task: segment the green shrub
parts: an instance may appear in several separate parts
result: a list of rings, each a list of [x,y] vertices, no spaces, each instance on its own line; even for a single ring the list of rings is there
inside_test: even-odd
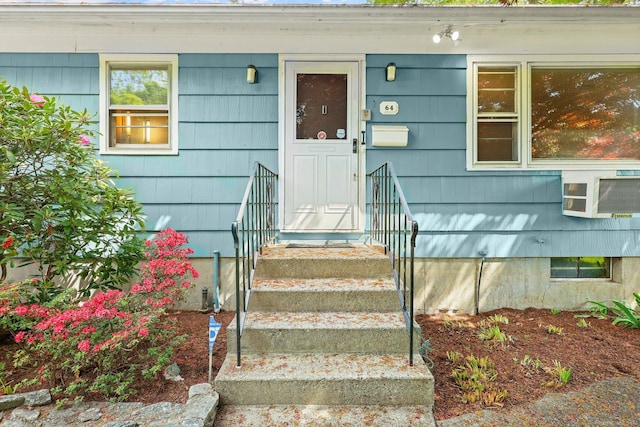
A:
[[[17,257],[36,264],[39,270],[38,284],[33,299],[43,302],[53,297],[64,288],[55,284],[75,273],[82,279],[81,294],[87,295],[96,290],[114,289],[128,282],[136,272],[135,267],[142,258],[142,247],[137,232],[143,224],[141,205],[134,200],[130,190],[117,188],[112,181],[115,171],[95,157],[90,140],[95,136],[88,111],[77,112],[51,98],[29,93],[26,88],[18,89],[0,81],[0,194],[0,282],[7,281],[7,268]]]

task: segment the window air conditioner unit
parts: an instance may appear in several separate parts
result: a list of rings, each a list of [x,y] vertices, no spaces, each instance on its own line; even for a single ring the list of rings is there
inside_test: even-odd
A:
[[[640,213],[640,176],[617,176],[614,171],[602,171],[593,173],[583,172],[563,172],[562,178],[563,200],[563,215],[591,218],[607,218],[630,217]]]

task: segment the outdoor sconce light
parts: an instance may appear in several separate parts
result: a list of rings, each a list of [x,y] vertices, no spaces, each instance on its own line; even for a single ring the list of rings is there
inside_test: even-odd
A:
[[[255,66],[250,64],[247,68],[246,73],[246,79],[249,84],[253,84],[257,82],[258,72]]]
[[[439,44],[443,37],[447,37],[451,39],[455,43],[453,44],[457,46],[461,41],[459,32],[452,29],[452,25],[447,25],[437,34],[433,35],[432,39],[434,43]]]
[[[385,80],[391,82],[395,81],[396,77],[396,67],[395,63],[389,63],[386,67],[386,69]]]

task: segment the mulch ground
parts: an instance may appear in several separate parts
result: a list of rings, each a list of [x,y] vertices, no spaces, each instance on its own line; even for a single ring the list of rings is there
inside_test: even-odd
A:
[[[488,409],[494,414],[506,414],[521,409],[551,393],[572,393],[611,378],[627,378],[636,381],[640,379],[640,331],[612,325],[611,320],[589,317],[589,313],[556,312],[534,309],[520,310],[503,309],[475,316],[420,315],[415,318],[421,326],[424,338],[429,339],[430,350],[429,356],[435,364],[432,370],[435,380],[435,418],[441,420]],[[160,379],[134,385],[139,392],[134,399],[147,404],[164,401],[185,403],[190,385],[207,382],[209,368],[208,337],[209,313],[177,311],[170,314],[177,318],[180,332],[190,336],[176,351],[174,358],[181,369],[182,381],[176,382]],[[447,357],[447,352],[457,352],[464,356],[487,357],[495,366],[497,374],[491,388],[505,390],[507,394],[506,400],[488,406],[482,402],[464,403],[460,389],[450,376],[456,364]],[[212,372],[214,379],[226,355],[226,327],[233,318],[234,312],[223,312],[213,315],[223,326],[216,340],[212,360]],[[498,323],[500,331],[510,338],[503,342],[483,341],[478,336],[488,319],[497,314],[508,318],[508,323]],[[566,368],[572,368],[569,383],[558,387],[547,385],[553,377],[546,371],[554,366],[554,361]],[[10,366],[8,358],[18,347],[9,340],[0,342],[0,361]],[[16,382],[29,373],[16,371],[5,381]],[[526,355],[528,360],[539,361],[539,369],[522,366]],[[561,331],[560,335],[549,333],[549,326]]]

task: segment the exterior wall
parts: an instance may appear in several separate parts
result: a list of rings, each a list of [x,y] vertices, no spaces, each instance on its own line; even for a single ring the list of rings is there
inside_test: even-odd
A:
[[[366,108],[372,109],[372,120],[366,124],[368,136],[374,124],[403,124],[409,126],[409,146],[402,148],[371,147],[370,137],[367,143],[367,171],[387,161],[393,162],[421,231],[418,240],[418,306],[423,313],[443,309],[473,312],[480,251],[488,253],[481,284],[480,311],[506,306],[580,309],[587,300],[628,299],[640,283],[640,218],[590,219],[562,217],[560,171],[475,172],[466,170],[466,55],[377,54],[366,56]],[[201,276],[185,307],[200,308],[201,287],[212,288],[210,255],[218,249],[223,257],[221,300],[225,309],[234,307],[233,246],[229,227],[237,212],[253,162],[259,160],[276,172],[278,141],[278,58],[276,54],[215,54],[193,53],[179,55],[179,156],[102,156],[120,174],[119,185],[135,188],[137,199],[144,204],[149,232],[171,227],[187,232]],[[0,76],[14,86],[26,85],[33,92],[56,97],[73,108],[98,113],[98,53],[0,53]],[[618,263],[613,282],[549,281],[549,256],[598,256],[625,257]],[[381,101],[397,101],[400,107],[397,116],[382,116],[378,109]],[[251,63],[259,69],[259,84],[249,85],[244,81],[246,66]],[[398,68],[396,82],[384,82],[384,66],[393,61]]]
[[[136,156],[106,155],[101,157],[120,173],[117,185],[134,188],[137,200],[144,204],[147,231],[153,232],[170,227],[187,233],[196,256],[212,256],[212,251],[219,250],[223,256],[232,256],[233,248],[230,227],[242,198],[247,181],[256,160],[275,171],[277,167],[278,74],[277,54],[186,54],[179,56],[179,154],[175,156]],[[57,97],[64,103],[78,110],[85,109],[98,116],[99,58],[97,54],[80,54],[0,53],[0,77],[15,86],[27,86],[31,92]],[[246,66],[251,63],[259,69],[259,84],[250,85],[245,82]]]
[[[254,162],[258,161],[277,172],[278,99],[278,55],[222,54],[180,54],[179,62],[179,154],[175,156],[128,156],[106,155],[102,158],[120,172],[121,178],[117,184],[136,189],[136,199],[144,204],[148,231],[156,231],[169,227],[185,232],[197,257],[209,257],[216,249],[224,256],[233,256],[233,242],[230,229],[243,196]],[[259,84],[246,84],[246,66],[253,63],[259,70]]]
[[[416,251],[418,257],[441,258],[478,258],[483,251],[490,258],[592,256],[640,256],[640,218],[588,219],[563,216],[561,210],[561,171],[512,171],[480,172],[466,170],[466,57],[462,55],[368,55],[367,60],[367,108],[372,109],[373,116],[367,127],[380,124],[406,124],[409,128],[409,142],[407,147],[397,148],[368,147],[367,168],[371,170],[386,161],[392,162],[420,229]],[[397,100],[399,107],[397,116],[381,115],[377,110],[379,102]],[[396,82],[384,82],[384,66],[393,61],[397,67]]]
[[[549,258],[524,258],[486,259],[482,271],[479,296],[478,312],[486,312],[501,308],[524,309],[528,307],[567,310],[588,310],[590,301],[608,302],[612,300],[626,301],[630,304],[634,302],[633,292],[637,292],[640,281],[640,258],[631,257],[614,260],[613,280],[564,280],[550,279]],[[415,305],[416,313],[434,313],[438,312],[467,313],[471,314],[476,312],[475,298],[480,270],[481,259],[418,259],[416,263]]]

